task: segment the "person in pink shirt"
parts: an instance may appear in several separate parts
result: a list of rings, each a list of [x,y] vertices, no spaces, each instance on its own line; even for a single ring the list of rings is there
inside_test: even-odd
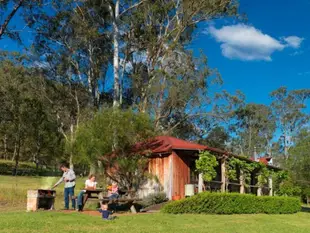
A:
[[[115,199],[117,199],[119,196],[118,190],[118,186],[117,183],[113,182],[112,185],[111,191],[110,189],[108,195],[110,200]]]

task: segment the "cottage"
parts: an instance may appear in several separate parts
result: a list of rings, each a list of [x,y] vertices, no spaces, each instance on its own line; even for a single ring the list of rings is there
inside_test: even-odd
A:
[[[233,156],[251,163],[256,162],[249,159],[245,158],[217,149],[168,136],[159,136],[144,145],[144,149],[150,150],[148,169],[149,173],[157,177],[157,182],[150,181],[140,190],[139,195],[142,197],[156,191],[160,188],[166,193],[168,198],[171,199],[175,196],[185,197],[185,184],[195,184],[198,190],[202,190],[203,186],[211,190],[217,190],[224,191],[228,188],[229,191],[245,193],[256,193],[260,195],[264,193],[272,195],[272,183],[271,179],[268,186],[263,190],[259,187],[255,186],[256,182],[254,175],[250,186],[246,188],[240,179],[228,182],[225,175],[225,161],[227,157]],[[195,161],[198,157],[199,151],[207,150],[216,155],[220,165],[217,169],[217,177],[212,182],[206,183],[202,181],[202,176],[195,171]],[[271,159],[261,159],[260,161],[266,163]],[[279,169],[269,165],[265,165],[271,169]]]

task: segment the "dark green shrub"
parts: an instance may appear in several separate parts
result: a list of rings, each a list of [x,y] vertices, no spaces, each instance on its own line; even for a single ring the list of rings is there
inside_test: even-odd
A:
[[[164,192],[160,192],[158,193],[154,193],[150,194],[146,197],[143,200],[140,204],[144,207],[147,207],[153,205],[162,203],[168,201],[166,194]]]
[[[203,192],[195,196],[177,201],[171,202],[163,207],[161,211],[164,213],[179,214],[191,213],[192,214],[256,214],[260,213],[273,214],[287,214],[299,212],[301,208],[300,201],[298,198],[286,197],[279,197],[261,196],[259,197],[254,195],[233,193],[215,193]]]

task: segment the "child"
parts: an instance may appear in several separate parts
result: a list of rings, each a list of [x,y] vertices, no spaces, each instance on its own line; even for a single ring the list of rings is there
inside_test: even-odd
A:
[[[116,218],[117,217],[111,216],[109,216],[113,214],[112,212],[108,210],[108,206],[107,203],[103,203],[101,206],[101,210],[100,208],[99,211],[102,215],[102,218],[105,220],[112,220]]]
[[[118,191],[118,187],[117,183],[113,182],[111,188],[110,186],[108,197],[109,195],[109,200],[116,199],[119,197]]]
[[[96,190],[96,186],[97,184],[95,175],[91,174],[90,176],[89,174],[88,180],[85,181],[85,190],[83,190],[79,193],[77,203],[78,201],[78,211],[82,211],[83,207],[83,195],[86,191],[87,190]]]

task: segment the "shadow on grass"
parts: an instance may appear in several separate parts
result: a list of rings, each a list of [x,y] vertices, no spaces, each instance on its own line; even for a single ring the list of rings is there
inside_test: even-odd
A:
[[[310,207],[306,207],[302,206],[301,208],[301,212],[303,212],[310,213]]]

